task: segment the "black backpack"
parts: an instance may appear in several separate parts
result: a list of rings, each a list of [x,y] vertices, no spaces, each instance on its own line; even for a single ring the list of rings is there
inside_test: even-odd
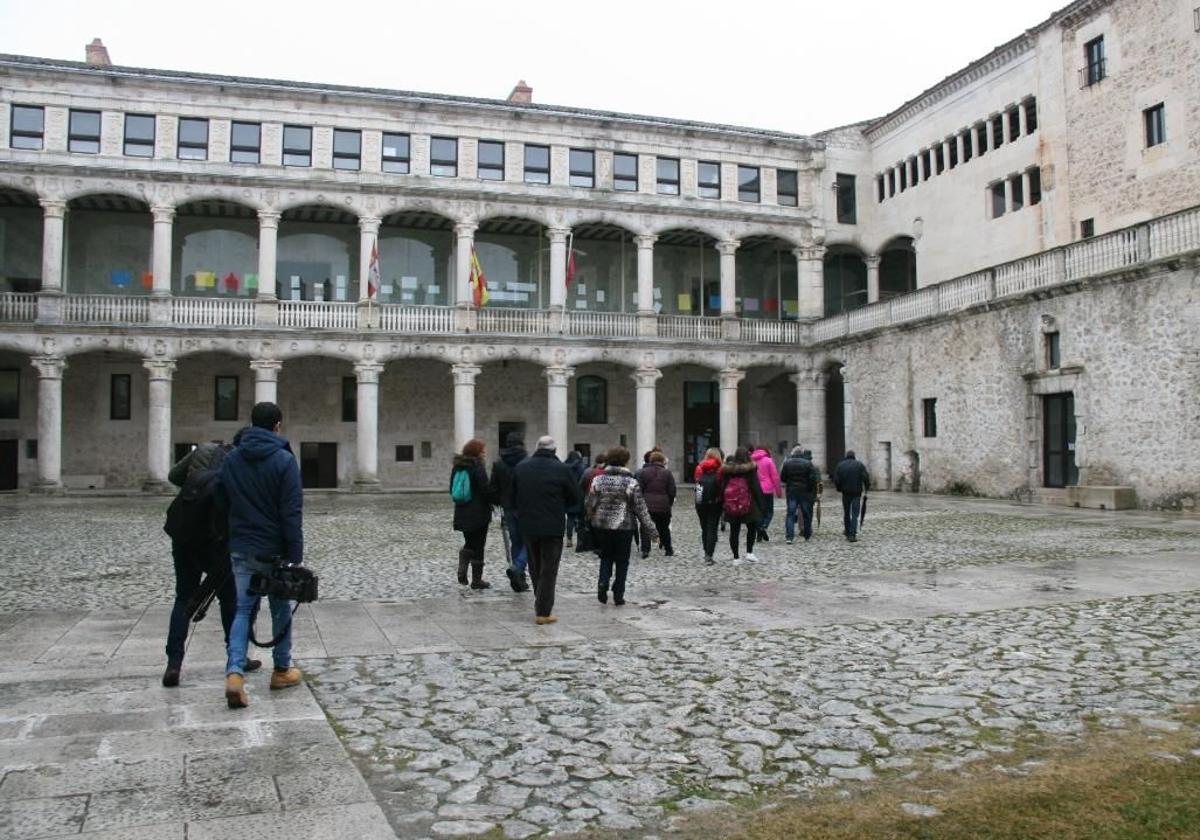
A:
[[[227,450],[220,448],[207,468],[190,471],[182,488],[168,508],[163,529],[175,542],[188,543],[225,539],[227,530],[225,519],[216,502],[216,492],[220,465]]]
[[[719,473],[715,471],[703,472],[696,483],[696,506],[701,507],[710,507],[722,505],[722,499],[719,490]]]

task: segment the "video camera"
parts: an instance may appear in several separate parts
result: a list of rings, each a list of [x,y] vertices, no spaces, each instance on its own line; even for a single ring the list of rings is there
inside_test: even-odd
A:
[[[251,595],[264,595],[302,603],[315,602],[318,598],[318,577],[310,570],[298,564],[287,564],[281,556],[257,557],[260,563],[270,563],[272,567],[268,574],[256,573],[252,575],[248,590]]]

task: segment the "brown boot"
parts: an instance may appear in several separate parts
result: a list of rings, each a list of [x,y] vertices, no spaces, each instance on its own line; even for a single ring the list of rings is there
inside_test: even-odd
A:
[[[270,689],[275,690],[283,689],[289,687],[299,684],[302,678],[302,671],[293,665],[283,670],[277,668],[273,670],[270,682]]]
[[[248,695],[245,688],[244,679],[243,675],[236,673],[232,673],[226,676],[225,683],[225,694],[228,706],[231,709],[246,708],[249,704]]]
[[[468,585],[467,570],[473,559],[473,552],[471,549],[463,548],[459,551],[457,574],[457,579],[460,585]]]

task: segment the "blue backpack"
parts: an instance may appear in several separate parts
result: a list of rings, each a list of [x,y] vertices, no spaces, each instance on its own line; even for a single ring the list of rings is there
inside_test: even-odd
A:
[[[456,503],[466,503],[472,501],[471,475],[467,469],[460,469],[455,471],[452,479],[450,492],[452,500]]]

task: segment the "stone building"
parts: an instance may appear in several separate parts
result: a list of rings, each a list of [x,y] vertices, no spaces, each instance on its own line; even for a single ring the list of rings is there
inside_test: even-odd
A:
[[[522,81],[504,101],[113,66],[97,40],[83,63],[0,55],[0,488],[161,487],[171,461],[200,439],[229,440],[261,398],[279,401],[308,487],[441,487],[452,450],[477,435],[495,452],[508,430],[550,434],[589,455],[620,441],[639,452],[660,444],[683,479],[707,445],[757,440],[778,451],[801,441],[827,466],[852,445],[888,488],[983,492],[1092,503],[1184,504],[1196,495],[1199,362],[1197,276],[1200,224],[1200,11],[1184,0],[1079,0],[884,116],[812,136],[540,104]],[[490,299],[477,305],[476,260]]]

